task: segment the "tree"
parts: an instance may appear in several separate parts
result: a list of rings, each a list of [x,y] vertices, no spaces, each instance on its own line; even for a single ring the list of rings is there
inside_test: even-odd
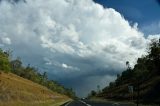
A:
[[[115,81],[110,83],[109,86],[105,87],[102,92],[101,95],[105,97],[105,98],[114,99],[124,99],[128,98],[126,94],[125,96],[127,89],[126,91],[126,86],[130,85],[134,86],[134,89],[135,93],[133,94],[135,100],[137,97],[137,106],[139,103],[139,101],[148,103],[146,102],[155,103],[160,103],[159,101],[160,99],[160,91],[157,89],[160,89],[160,79],[159,81],[160,73],[160,39],[158,40],[154,39],[149,46],[148,50],[148,54],[144,55],[140,58],[137,59],[137,62],[133,68],[130,67],[129,61],[126,62],[127,69],[123,71],[121,75],[117,75],[117,79]]]
[[[130,65],[129,61],[126,61],[127,70],[128,69],[132,68],[130,66]]]
[[[13,60],[10,62],[11,66],[12,72],[17,74],[20,75],[22,70],[22,63],[20,58],[18,56],[17,59]]]
[[[90,96],[94,97],[95,95],[96,97],[97,92],[93,90],[92,90],[90,94]]]
[[[154,72],[155,70],[157,74],[160,74],[160,38],[159,40],[153,39],[151,44],[150,45],[148,53],[149,53],[148,58],[149,56],[150,61],[153,61],[151,62],[155,64],[153,64],[154,68]]]
[[[2,49],[0,49],[0,71],[9,72],[11,69],[9,60],[9,56],[5,51],[4,53]]]
[[[100,85],[97,85],[97,92],[100,93],[101,92]]]
[[[19,57],[14,60],[10,60],[9,55],[10,57],[10,53],[9,51],[5,52],[1,49],[0,50],[0,74],[1,72],[1,71],[6,72],[11,72],[19,76],[27,79],[40,84],[47,87],[49,89],[55,92],[60,93],[66,95],[67,95],[72,98],[73,98],[77,97],[75,96],[75,92],[71,89],[66,88],[57,82],[56,81],[50,80],[48,79],[47,72],[42,73],[42,75],[39,71],[38,73],[38,69],[34,67],[31,67],[29,63],[28,66],[23,66],[23,64],[20,58]]]

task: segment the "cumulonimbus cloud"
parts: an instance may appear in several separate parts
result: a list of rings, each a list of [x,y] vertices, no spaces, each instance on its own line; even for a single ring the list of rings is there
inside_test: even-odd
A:
[[[49,73],[50,78],[55,77],[63,83],[64,81],[66,85],[71,85],[69,81],[74,79],[79,85],[84,87],[88,91],[92,87],[98,86],[94,83],[94,79],[96,79],[97,83],[103,79],[113,79],[115,74],[121,72],[125,67],[125,62],[130,60],[131,66],[135,64],[137,58],[146,53],[145,49],[149,41],[147,38],[145,38],[143,33],[138,30],[137,25],[131,26],[127,20],[118,12],[111,8],[104,8],[99,4],[96,3],[91,0],[27,0],[24,2],[17,2],[16,4],[10,3],[5,0],[0,1],[0,38],[5,34],[6,39],[3,40],[10,45],[6,45],[5,47],[13,49],[16,56],[20,56],[25,63],[30,63]],[[92,79],[87,81],[91,82],[86,87],[85,79]],[[79,82],[78,78],[82,78],[83,76],[84,82]],[[103,86],[110,81],[103,81]],[[73,84],[72,87],[77,88]]]

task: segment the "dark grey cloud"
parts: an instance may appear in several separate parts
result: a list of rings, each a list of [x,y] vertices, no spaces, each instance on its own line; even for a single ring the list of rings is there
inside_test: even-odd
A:
[[[26,3],[26,0],[0,0],[0,4],[2,2],[8,2],[14,4],[21,2]]]

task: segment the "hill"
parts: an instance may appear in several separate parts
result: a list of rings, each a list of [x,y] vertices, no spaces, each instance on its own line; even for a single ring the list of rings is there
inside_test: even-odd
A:
[[[56,81],[48,78],[48,76],[47,72],[45,72],[41,70],[41,71],[34,67],[29,64],[27,65],[29,66],[24,66],[20,58],[19,57],[15,59],[12,59],[11,56],[12,55],[10,51],[3,51],[1,48],[0,51],[0,73],[12,73],[25,79],[27,79],[33,82],[41,85],[44,86],[54,92],[56,92],[60,94],[65,95],[71,98],[75,98],[75,92],[71,89],[73,88],[66,88],[62,85],[60,84]],[[12,82],[15,84],[17,83]]]
[[[26,79],[23,78],[11,73],[5,73],[1,72],[0,77],[0,106],[58,106],[62,103],[67,102],[65,101],[71,100],[70,98],[64,95],[60,94],[57,93],[50,90],[43,86]]]
[[[138,58],[137,62],[133,68],[131,68],[129,62],[127,61],[126,63],[127,69],[122,72],[122,73],[117,75],[117,79],[113,82],[110,82],[109,86],[106,86],[102,91],[97,93],[94,91],[92,91],[90,95],[91,97],[94,96],[103,98],[107,99],[118,100],[133,101],[138,103],[140,102],[146,104],[160,104],[160,40],[153,39],[147,50],[148,50],[148,54],[143,56],[140,58]]]

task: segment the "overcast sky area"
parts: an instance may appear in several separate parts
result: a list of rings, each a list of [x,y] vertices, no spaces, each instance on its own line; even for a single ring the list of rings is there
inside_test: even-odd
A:
[[[50,79],[56,80],[67,87],[72,87],[79,97],[86,96],[89,91],[97,88],[97,84],[102,88],[106,86],[117,77],[116,75],[126,69],[125,62],[129,61],[132,67],[136,63],[136,59],[147,53],[146,48],[152,38],[160,38],[160,6],[156,0],[136,0],[70,0],[15,0],[16,2],[12,0],[0,0],[0,48],[13,50],[13,57],[20,57],[25,64],[30,64],[38,68],[42,72],[46,71]]]

